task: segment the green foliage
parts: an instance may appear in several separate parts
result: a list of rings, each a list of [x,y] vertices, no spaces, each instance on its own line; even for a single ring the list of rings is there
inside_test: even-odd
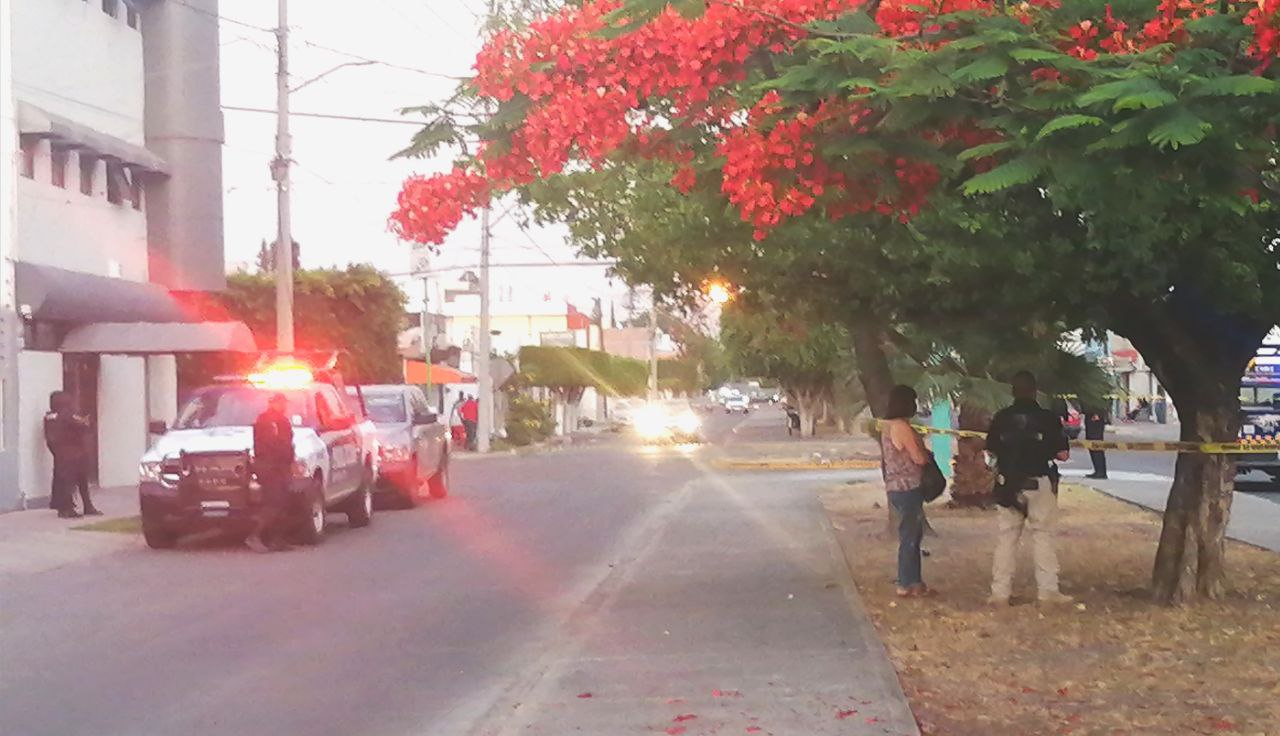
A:
[[[643,393],[647,384],[648,368],[644,362],[610,355],[603,352],[573,347],[525,346],[520,348],[518,361],[525,385],[549,388],[568,401],[576,401],[585,388],[594,388],[609,396],[634,396]]]
[[[513,393],[509,398],[506,414],[505,428],[507,441],[516,446],[526,446],[546,439],[554,433],[556,424],[549,404],[538,401],[522,393]]]
[[[721,339],[737,373],[775,380],[788,391],[829,392],[838,377],[851,361],[848,334],[842,326],[828,323],[813,323],[772,310],[767,307],[744,307],[739,305],[726,310],[722,318]]]
[[[398,351],[398,336],[404,325],[405,295],[394,282],[371,266],[356,265],[343,269],[302,270],[295,273],[295,341],[299,350],[344,350],[339,365],[349,379],[367,383],[401,381],[403,371]],[[275,343],[275,283],[272,275],[239,273],[229,276],[227,290],[217,296],[232,318],[244,322],[253,332],[260,346],[267,347]]]
[[[709,386],[702,376],[701,366],[698,361],[685,357],[658,361],[658,385],[661,390],[685,394],[691,394],[699,392]]]

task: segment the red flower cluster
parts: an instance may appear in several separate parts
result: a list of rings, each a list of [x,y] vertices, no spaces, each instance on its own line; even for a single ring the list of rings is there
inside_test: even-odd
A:
[[[1101,22],[1086,19],[1066,30],[1071,41],[1067,46],[1067,51],[1074,56],[1088,61],[1096,58],[1099,50],[1112,54],[1125,54],[1143,51],[1157,45],[1168,43],[1179,44],[1186,42],[1188,38],[1186,22],[1217,13],[1217,0],[1161,0],[1157,8],[1157,14],[1143,23],[1139,31],[1132,33],[1129,23],[1115,17],[1110,4],[1106,6],[1105,15]],[[1101,27],[1107,31],[1104,36],[1100,32]]]
[[[1280,0],[1256,0],[1256,7],[1250,10],[1242,22],[1254,28],[1254,39],[1248,49],[1249,56],[1262,62],[1259,72],[1263,71],[1280,56]]]
[[[481,98],[500,103],[519,102],[527,107],[502,144],[481,150],[475,163],[432,178],[415,177],[406,181],[390,225],[403,239],[439,244],[462,218],[474,213],[491,194],[557,174],[573,161],[597,166],[618,153],[634,153],[678,164],[671,185],[687,193],[697,182],[691,155],[668,130],[692,130],[715,137],[724,160],[722,191],[756,229],[758,239],[787,218],[807,213],[820,204],[832,218],[867,211],[905,219],[918,212],[940,176],[932,165],[865,154],[854,163],[859,171],[880,172],[855,178],[834,169],[834,161],[823,161],[815,143],[825,137],[858,135],[866,130],[866,110],[843,100],[830,100],[811,110],[784,109],[773,94],[745,113],[735,95],[748,59],[759,53],[783,53],[804,37],[803,23],[838,17],[867,0],[717,0],[696,18],[686,18],[669,8],[634,31],[614,37],[600,35],[623,0],[587,0],[536,22],[521,32],[500,31],[484,47],[476,59],[476,87]],[[1086,20],[1064,30],[1063,49],[1081,58],[1092,59],[1100,53],[1126,53],[1186,39],[1185,22],[1215,11],[1214,0],[1161,0],[1158,16],[1145,21],[1136,33],[1108,9],[1104,20]],[[995,12],[994,0],[881,0],[874,15],[883,32],[908,44],[938,28],[937,16],[962,11]],[[1248,53],[1267,64],[1280,54],[1280,0],[1249,0],[1258,4],[1245,18],[1256,34]],[[1026,21],[1060,6],[1060,0],[1026,0],[1011,11]],[[1050,81],[1057,73],[1048,69],[1034,71],[1035,79]]]
[[[882,0],[876,11],[876,22],[886,35],[899,38],[912,37],[935,33],[941,29],[940,25],[931,21],[939,16],[951,13],[970,11],[991,11],[994,7],[992,0]]]
[[[393,232],[403,239],[432,244],[441,243],[449,232],[459,224],[464,217],[472,215],[487,202],[491,194],[490,185],[484,176],[456,166],[449,174],[432,177],[413,176],[405,182],[397,199],[397,208],[390,218],[390,226]]]

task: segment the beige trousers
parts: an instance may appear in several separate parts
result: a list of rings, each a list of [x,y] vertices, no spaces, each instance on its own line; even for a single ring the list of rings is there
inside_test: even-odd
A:
[[[1025,529],[1030,532],[1034,552],[1035,574],[1039,597],[1051,596],[1059,592],[1059,569],[1054,540],[1054,531],[1058,509],[1057,496],[1053,493],[1049,478],[1039,478],[1039,489],[1020,494],[1029,512],[1024,516],[1019,509],[997,506],[998,538],[993,563],[992,598],[1004,599],[1010,598],[1017,561],[1016,555],[1019,542]]]

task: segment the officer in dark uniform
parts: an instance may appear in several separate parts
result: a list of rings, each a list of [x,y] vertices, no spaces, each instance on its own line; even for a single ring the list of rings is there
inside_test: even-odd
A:
[[[58,512],[59,518],[78,518],[82,515],[75,510],[74,492],[78,488],[86,515],[102,515],[94,505],[89,494],[86,439],[90,426],[88,420],[74,413],[70,395],[63,391],[56,391],[50,394],[49,403],[50,410],[44,417],[44,433],[47,446],[53,457],[53,467],[50,507]]]
[[[252,464],[262,492],[260,508],[256,516],[254,529],[246,541],[247,546],[257,552],[286,549],[288,545],[281,533],[280,525],[287,508],[294,461],[293,428],[287,415],[288,403],[284,394],[276,393],[269,398],[267,407],[256,420],[253,426],[254,457]]]
[[[1107,424],[1106,411],[1097,406],[1085,406],[1084,411],[1084,432],[1086,440],[1102,441],[1105,437],[1105,428]],[[1107,469],[1106,454],[1103,450],[1089,450],[1094,472],[1085,477],[1092,479],[1107,479],[1108,475]]]
[[[1037,404],[1036,380],[1030,372],[1016,373],[1011,382],[1014,398],[1012,405],[996,413],[989,428],[987,450],[996,457],[998,474],[995,489],[999,535],[993,563],[993,578],[990,602],[994,605],[1008,605],[1016,566],[1016,550],[1024,528],[1030,531],[1033,542],[1039,600],[1043,603],[1060,603],[1071,601],[1059,591],[1058,564],[1054,547],[1053,532],[1057,511],[1057,470],[1053,460],[1066,461],[1069,457],[1069,447],[1059,416]]]

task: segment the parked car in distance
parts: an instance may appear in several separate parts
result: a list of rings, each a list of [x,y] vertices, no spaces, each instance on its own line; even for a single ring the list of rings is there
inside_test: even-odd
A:
[[[448,495],[450,440],[448,428],[432,409],[421,389],[415,386],[387,384],[361,386],[365,406],[378,431],[379,467],[377,488],[380,493],[389,495],[403,507],[415,506],[423,501],[426,495],[438,500]]]
[[[744,395],[737,395],[726,398],[723,403],[724,409],[726,413],[733,413],[740,412],[744,414],[749,413],[750,407],[750,399]]]

